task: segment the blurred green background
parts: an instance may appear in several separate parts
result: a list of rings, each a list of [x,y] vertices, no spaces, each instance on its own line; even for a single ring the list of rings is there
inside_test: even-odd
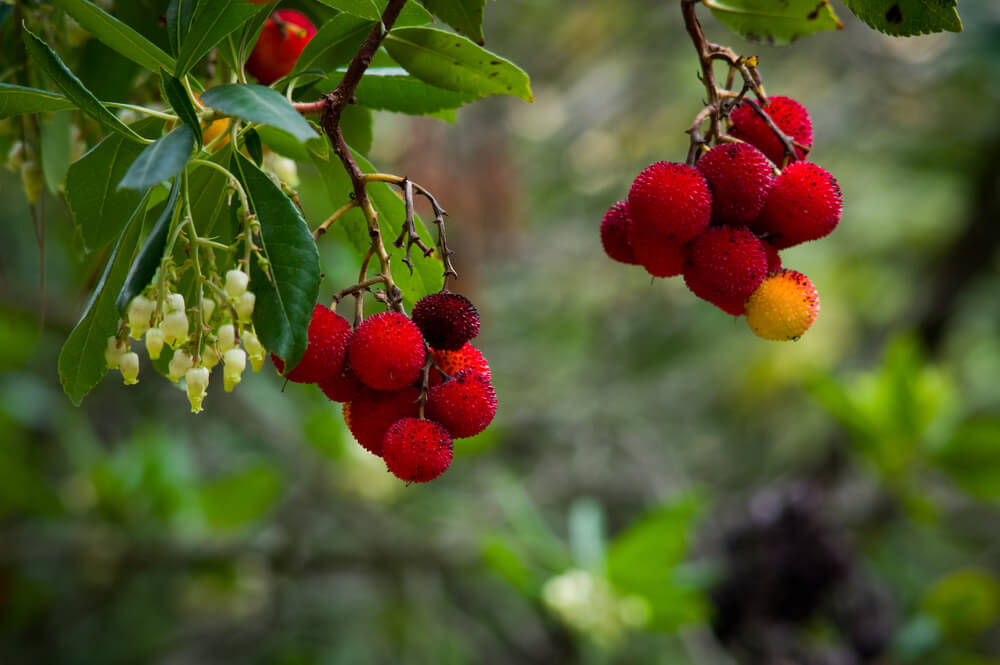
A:
[[[405,174],[429,188],[448,209],[461,291],[479,306],[484,326],[477,343],[489,359],[500,403],[496,422],[484,435],[458,442],[453,467],[433,484],[405,486],[351,440],[336,406],[313,387],[283,383],[269,365],[229,395],[213,384],[202,415],[192,415],[185,394],[143,365],[140,385],[126,390],[114,372],[77,409],[62,395],[55,367],[59,348],[81,311],[105,257],[83,254],[62,200],[47,193],[32,216],[15,173],[0,171],[0,662],[68,664],[603,663],[723,664],[1000,663],[1000,114],[1000,4],[961,2],[965,32],[895,40],[870,30],[838,4],[845,27],[779,48],[741,41],[699,9],[709,38],[760,57],[766,90],[804,102],[814,119],[814,160],[837,176],[845,198],[845,216],[833,236],[783,252],[784,265],[808,274],[819,290],[823,312],[797,344],[760,341],[744,323],[691,296],[680,279],[651,281],[644,270],[608,261],[597,237],[600,218],[646,164],[684,160],[687,128],[705,95],[676,2],[506,0],[487,4],[487,47],[516,61],[531,74],[536,103],[494,98],[459,110],[456,124],[379,113],[371,157],[380,170]],[[347,251],[322,242],[326,295],[348,283],[357,270]],[[313,225],[331,212],[315,170],[300,165],[302,203]],[[91,75],[105,100],[129,95],[115,76]],[[86,43],[111,64],[119,56]],[[126,15],[143,4],[117,3]]]

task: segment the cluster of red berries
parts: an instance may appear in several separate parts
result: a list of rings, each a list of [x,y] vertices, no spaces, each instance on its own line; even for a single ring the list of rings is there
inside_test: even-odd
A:
[[[308,330],[308,346],[300,362],[287,373],[283,361],[272,354],[272,359],[279,372],[291,381],[317,384],[331,401],[342,402],[345,421],[356,440],[368,451],[384,458],[389,471],[406,482],[425,482],[440,476],[452,462],[453,439],[470,437],[483,431],[493,420],[497,405],[490,370],[482,353],[468,342],[479,333],[480,321],[476,308],[465,296],[443,291],[418,300],[411,318],[396,312],[385,312],[366,318],[353,331],[348,321],[329,308],[317,304]]]
[[[774,96],[763,107],[778,128],[794,142],[796,154],[792,162],[780,170],[775,164],[784,164],[785,146],[752,106],[745,103],[732,110],[728,135],[738,141],[720,143],[700,156],[695,166],[660,161],[645,168],[634,181],[626,199],[611,206],[601,222],[601,241],[608,256],[623,263],[641,265],[654,277],[682,276],[692,293],[736,317],[745,314],[752,330],[764,339],[795,340],[815,321],[820,302],[811,281],[799,272],[783,269],[779,250],[828,235],[839,223],[842,212],[842,196],[836,179],[823,168],[804,160],[812,144],[812,124],[804,106],[789,98]]]

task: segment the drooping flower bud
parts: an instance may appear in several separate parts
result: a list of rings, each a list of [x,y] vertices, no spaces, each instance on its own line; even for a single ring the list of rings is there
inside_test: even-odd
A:
[[[166,296],[167,312],[178,311],[183,311],[185,307],[184,299],[182,295],[177,293],[173,293]]]
[[[235,332],[235,328],[233,324],[225,324],[219,327],[217,336],[219,349],[224,353],[229,350],[236,347]]]
[[[201,365],[210,370],[216,366],[221,359],[219,352],[212,346],[206,346],[201,357]]]
[[[143,335],[150,327],[150,320],[155,306],[153,302],[141,295],[136,295],[129,304],[127,315],[130,331],[130,336],[134,339],[140,339]]]
[[[174,352],[168,367],[168,376],[172,381],[177,382],[184,376],[187,371],[193,367],[193,359],[184,350],[179,349]]]
[[[216,308],[216,303],[214,299],[206,297],[202,301],[202,321],[207,324],[210,320]]]
[[[155,360],[159,358],[165,342],[165,336],[163,331],[160,327],[149,328],[145,335],[145,341],[146,349],[150,359]]]
[[[242,374],[245,369],[247,356],[244,350],[237,348],[233,348],[226,351],[224,355],[224,387],[226,392],[231,392],[235,386],[241,381]]]
[[[239,317],[240,322],[247,323],[251,322],[255,304],[255,294],[251,292],[244,292],[239,298],[235,304],[235,308]]]
[[[242,336],[243,344],[247,351],[251,363],[252,369],[255,373],[260,371],[266,357],[266,351],[254,332],[250,331],[245,331]]]
[[[119,368],[120,359],[121,355],[126,351],[124,344],[120,343],[115,336],[108,337],[105,352],[105,358],[108,369],[112,370]]]
[[[119,369],[123,377],[124,385],[133,385],[138,383],[139,365],[139,361],[138,354],[132,351],[129,351],[122,354],[119,360]]]
[[[188,330],[189,324],[186,313],[182,310],[175,310],[166,315],[160,326],[163,331],[166,343],[175,348],[185,343],[188,336]]]
[[[193,414],[202,412],[202,403],[206,393],[210,375],[209,369],[202,367],[197,367],[186,370],[185,376],[186,390],[190,403]]]
[[[237,299],[241,297],[246,292],[249,281],[248,275],[242,271],[238,270],[231,270],[226,273],[225,282],[225,291],[230,298]]]

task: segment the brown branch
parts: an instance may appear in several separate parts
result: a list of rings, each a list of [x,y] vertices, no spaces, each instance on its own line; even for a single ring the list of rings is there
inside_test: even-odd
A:
[[[392,244],[398,248],[403,248],[405,242],[406,254],[402,262],[409,268],[411,276],[413,272],[413,265],[411,259],[411,252],[414,245],[418,246],[426,258],[435,251],[423,242],[416,230],[414,218],[414,204],[413,200],[414,184],[408,179],[404,179],[403,188],[405,207],[405,220],[399,236]]]
[[[698,53],[702,74],[702,79],[708,95],[707,106],[714,107],[711,117],[710,136],[716,137],[720,134],[721,121],[719,110],[719,103],[718,90],[715,80],[712,57],[713,52],[712,45],[707,41],[695,11],[695,6],[699,0],[681,0],[682,12],[686,29],[692,40]]]
[[[334,305],[338,304],[345,297],[349,295],[356,295],[361,291],[365,290],[374,285],[380,283],[385,283],[385,275],[378,275],[341,290],[332,297]]]

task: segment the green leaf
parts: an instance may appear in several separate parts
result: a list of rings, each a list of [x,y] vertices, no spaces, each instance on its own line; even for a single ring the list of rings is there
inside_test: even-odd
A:
[[[160,73],[163,90],[171,106],[185,124],[191,129],[199,147],[202,145],[202,131],[198,116],[187,91],[179,80],[162,69]]]
[[[314,147],[320,154],[325,154],[326,137],[318,137],[307,142],[308,147],[304,144],[296,140],[286,132],[266,126],[259,126],[256,130],[262,142],[280,155],[299,161],[308,162],[310,158],[310,153]]]
[[[363,106],[353,104],[345,107],[341,116],[340,126],[346,142],[360,152],[366,155],[370,152],[374,140],[373,127],[373,115],[371,110]]]
[[[684,582],[677,569],[687,555],[690,533],[700,504],[695,498],[690,496],[671,503],[644,518],[616,538],[609,549],[607,557],[607,573],[609,581],[623,594],[632,594],[645,598],[651,610],[651,627],[661,630],[674,630],[679,626],[699,618],[702,610],[696,590]]]
[[[400,68],[375,68],[367,71],[359,84],[356,93],[359,103],[370,108],[414,115],[422,115],[459,107],[476,100],[479,95],[455,92],[430,85],[410,75]]]
[[[76,20],[83,28],[94,35],[100,41],[131,60],[154,72],[161,68],[174,69],[175,59],[165,52],[131,27],[108,14],[88,0],[53,0],[53,4],[60,7]]]
[[[48,189],[54,194],[61,190],[69,166],[71,155],[71,113],[67,111],[49,114],[41,120],[41,147],[42,167]]]
[[[119,318],[115,305],[115,299],[125,280],[142,227],[144,199],[140,199],[138,205],[133,208],[128,222],[117,243],[81,319],[75,326],[61,350],[58,361],[58,369],[63,390],[75,405],[79,405],[83,398],[101,379],[107,371],[104,353],[108,337],[116,334]]]
[[[360,18],[370,21],[377,21],[381,20],[381,10],[374,0],[318,0],[322,4]]]
[[[42,90],[5,83],[0,83],[0,119],[24,113],[36,113],[46,111],[55,111],[75,108],[74,103],[62,95]]]
[[[119,189],[125,188],[141,190],[168,179],[181,172],[184,168],[195,146],[194,134],[188,125],[182,124],[144,149],[134,162],[118,185]]]
[[[934,455],[934,463],[945,470],[956,484],[975,497],[986,500],[1000,500],[1000,445],[1000,420],[988,418],[974,418],[960,424],[946,445]]]
[[[860,19],[874,29],[887,34],[897,36],[911,36],[945,31],[960,32],[964,29],[957,10],[957,0],[843,0],[849,9]]]
[[[143,138],[122,122],[97,99],[67,67],[52,49],[25,27],[24,32],[25,45],[31,58],[67,96],[71,100],[82,110],[93,117],[107,130],[115,132],[131,140],[142,142]]]
[[[121,289],[115,301],[115,307],[122,318],[126,316],[129,303],[149,285],[160,265],[173,218],[181,186],[181,178],[176,178],[165,206],[151,229],[131,266]]]
[[[440,290],[443,280],[443,267],[441,261],[435,256],[424,258],[419,249],[414,248],[412,255],[414,270],[413,274],[402,261],[406,251],[392,248],[390,265],[394,280],[403,293],[405,304],[410,307],[423,296]],[[385,183],[373,182],[368,185],[367,190],[378,215],[378,220],[387,244],[392,242],[399,234],[405,220],[405,204],[391,187]],[[333,209],[338,208],[350,199],[353,189],[350,181],[339,160],[332,153],[327,159],[311,153],[312,161],[320,172]],[[360,262],[370,246],[370,239],[366,221],[360,210],[354,209],[343,215],[331,229],[329,233],[338,236],[354,253]],[[428,246],[434,246],[434,240],[419,216],[415,216],[415,224],[421,237]],[[362,155],[356,151],[351,151],[363,172],[376,172],[375,167]]]
[[[256,130],[250,129],[244,135],[244,140],[247,151],[257,166],[261,166],[263,159],[263,146],[259,135]]]
[[[264,7],[242,0],[213,0],[200,2],[194,12],[190,25],[190,30],[180,48],[176,64],[175,75],[180,79],[206,54],[225,37],[239,28],[250,18]]]
[[[87,248],[94,249],[106,246],[119,235],[127,222],[130,214],[142,197],[140,193],[128,189],[120,190],[116,187],[143,149],[142,145],[126,139],[119,133],[107,137],[69,167],[65,183],[67,202]],[[162,125],[162,120],[147,118],[135,124],[143,131]]]
[[[422,27],[393,29],[384,42],[388,54],[414,76],[432,85],[449,90],[482,96],[494,94],[507,94],[519,97],[527,101],[533,101],[529,79],[525,72],[509,61],[480,47],[465,37],[439,29]]]
[[[257,464],[218,479],[202,487],[199,492],[200,503],[207,522],[210,526],[225,530],[243,526],[260,518],[272,507],[279,497],[282,484],[281,477],[275,469],[269,465]]]
[[[317,298],[320,279],[319,254],[311,232],[296,206],[267,175],[246,158],[237,153],[233,160],[233,166],[247,192],[252,207],[261,225],[261,251],[270,264],[270,278],[261,269],[256,260],[251,261],[251,290],[257,295],[253,319],[256,330],[266,348],[284,360],[287,366],[294,367],[300,360],[307,344],[307,331]]]
[[[784,44],[817,31],[841,29],[843,26],[827,0],[785,0],[779,3],[772,0],[703,0],[719,21],[732,31],[748,39],[775,44]]]
[[[322,25],[306,46],[289,75],[292,78],[315,66],[327,71],[349,62],[375,23],[360,19],[348,14],[341,14]]]
[[[970,639],[994,625],[1000,617],[1000,582],[990,570],[978,568],[967,568],[952,572],[939,579],[928,591],[923,601],[923,611],[936,619],[939,625],[952,640],[958,641]]]
[[[291,105],[284,96],[275,90],[265,86],[256,84],[229,84],[206,90],[201,96],[201,100],[204,104],[229,115],[237,116],[245,120],[271,126],[287,132],[303,143],[318,135],[309,124]]]
[[[196,0],[170,0],[166,13],[167,33],[171,51],[176,55],[180,51],[180,47],[189,31]]]
[[[421,0],[422,4],[433,14],[462,34],[468,37],[480,45],[484,43],[484,37],[482,28],[485,0]]]

